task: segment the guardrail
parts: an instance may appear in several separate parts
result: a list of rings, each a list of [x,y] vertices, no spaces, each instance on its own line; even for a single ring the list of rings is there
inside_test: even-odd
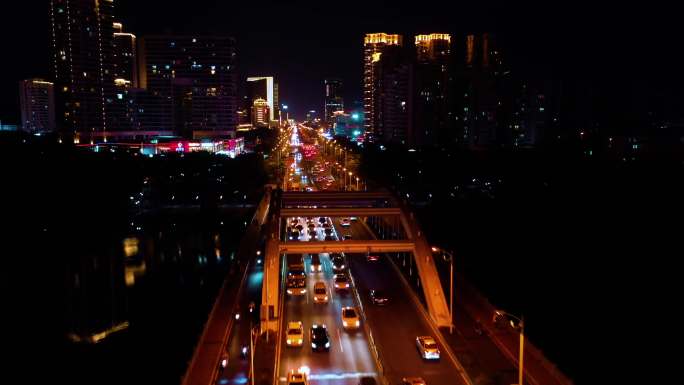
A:
[[[370,326],[366,317],[362,301],[358,293],[358,291],[356,283],[350,268],[349,271],[349,275],[352,282],[353,291],[355,295],[353,297],[358,307],[359,307],[364,331],[368,339],[370,347],[374,357],[376,366],[378,370],[381,380],[384,385],[389,385],[390,382],[385,373],[380,353],[375,343]]]

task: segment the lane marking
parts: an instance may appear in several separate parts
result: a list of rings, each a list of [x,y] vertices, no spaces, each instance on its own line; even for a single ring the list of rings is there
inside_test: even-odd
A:
[[[345,353],[344,352],[342,344],[340,329],[338,328],[337,327],[337,332],[339,343],[341,353]]]

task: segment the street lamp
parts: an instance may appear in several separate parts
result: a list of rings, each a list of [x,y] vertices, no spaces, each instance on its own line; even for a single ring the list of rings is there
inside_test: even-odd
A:
[[[359,190],[359,178],[357,175],[356,180],[356,186],[358,192]]]
[[[524,366],[523,362],[524,358],[524,321],[522,315],[520,318],[507,312],[500,310],[496,310],[494,316],[493,321],[496,322],[500,317],[505,316],[512,319],[509,320],[510,324],[513,328],[516,328],[514,321],[517,321],[517,328],[519,328],[519,333],[520,337],[519,341],[519,357],[518,380],[518,385],[523,385],[523,380]]]
[[[454,259],[453,254],[449,252],[438,247],[432,246],[432,251],[436,253],[438,252],[442,253],[442,256],[446,255],[449,256],[450,268],[450,317],[451,319],[449,328],[450,330],[450,334],[453,334],[453,294],[454,282],[453,275]]]
[[[347,171],[346,167],[343,167],[342,170],[343,170],[342,174],[343,182],[343,190],[346,190],[346,171]]]
[[[350,170],[349,173],[349,187],[348,185],[349,189],[350,190],[351,190],[352,176],[353,174]]]

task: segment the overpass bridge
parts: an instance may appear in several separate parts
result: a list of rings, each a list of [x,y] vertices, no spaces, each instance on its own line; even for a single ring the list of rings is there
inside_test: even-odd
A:
[[[266,244],[261,316],[262,330],[276,331],[278,327],[278,314],[281,284],[280,280],[281,256],[287,253],[325,253],[334,252],[357,253],[376,252],[380,253],[397,252],[409,252],[413,253],[429,315],[438,327],[447,327],[452,324],[446,299],[432,255],[432,251],[412,214],[405,205],[387,192],[337,192],[282,192],[279,203],[274,206],[269,214],[269,238]],[[284,232],[287,218],[296,217],[348,217],[355,216],[375,220],[382,219],[390,223],[396,235],[406,239],[325,241],[309,242],[285,241]]]

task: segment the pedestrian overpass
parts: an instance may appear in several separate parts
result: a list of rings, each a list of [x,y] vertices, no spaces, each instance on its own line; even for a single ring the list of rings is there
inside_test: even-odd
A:
[[[266,243],[263,287],[262,292],[261,322],[263,330],[276,330],[278,326],[278,311],[280,304],[281,255],[288,253],[329,253],[334,252],[357,253],[367,253],[409,252],[413,253],[429,315],[438,327],[447,327],[452,324],[446,299],[432,255],[432,251],[412,214],[404,203],[399,201],[387,192],[282,192],[271,207],[268,225],[268,239]],[[363,217],[380,224],[382,229],[389,235],[387,240],[356,240],[303,242],[293,241],[287,242],[284,234],[287,217]]]

